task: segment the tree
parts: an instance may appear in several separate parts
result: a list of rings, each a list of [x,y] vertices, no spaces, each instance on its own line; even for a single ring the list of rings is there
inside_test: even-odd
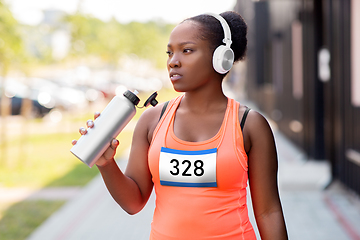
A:
[[[19,31],[17,22],[14,18],[6,5],[0,0],[0,75],[6,75],[9,69],[10,65],[14,64],[18,64],[24,57],[24,49],[22,40]]]
[[[17,22],[14,18],[6,5],[0,0],[0,77],[1,77],[0,81],[1,113],[1,120],[2,125],[1,134],[1,157],[4,161],[6,158],[6,117],[10,114],[11,104],[10,98],[6,97],[4,88],[5,84],[6,76],[11,66],[15,65],[19,65],[24,58],[24,50],[20,33],[19,32]]]
[[[72,49],[71,56],[97,56],[115,68],[120,57],[126,54],[134,54],[141,58],[148,59],[154,61],[157,66],[163,67],[166,60],[166,44],[173,25],[156,22],[141,23],[137,22],[133,22],[126,24],[121,24],[114,17],[108,22],[104,22],[89,15],[85,15],[78,12],[74,14],[66,16],[64,21],[70,25],[72,42]]]

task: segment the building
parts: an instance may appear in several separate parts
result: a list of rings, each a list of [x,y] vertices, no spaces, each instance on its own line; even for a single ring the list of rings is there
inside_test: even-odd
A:
[[[279,128],[287,137],[304,150],[310,159],[330,161],[332,166],[332,173],[333,179],[337,179],[360,195],[360,27],[360,16],[354,13],[360,12],[360,1],[354,0],[238,0],[234,9],[242,15],[248,24],[249,28],[248,34],[247,71],[246,93],[248,98],[256,103],[263,112],[278,124]]]

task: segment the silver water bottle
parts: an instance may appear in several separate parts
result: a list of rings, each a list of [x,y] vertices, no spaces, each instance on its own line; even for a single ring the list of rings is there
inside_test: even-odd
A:
[[[94,127],[87,129],[87,133],[81,136],[75,145],[70,150],[74,155],[91,168],[110,145],[111,140],[117,136],[134,116],[136,112],[136,107],[140,100],[133,92],[128,90],[121,96],[115,96],[106,107],[100,115],[94,122]],[[149,105],[148,101],[153,105],[158,103],[155,99],[157,93],[154,93],[147,101],[145,104]]]

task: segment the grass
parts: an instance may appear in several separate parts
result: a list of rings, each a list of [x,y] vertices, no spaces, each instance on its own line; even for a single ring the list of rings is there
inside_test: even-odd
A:
[[[46,131],[47,125],[37,119],[32,120],[25,125],[25,129],[29,127],[36,127],[40,128],[42,133],[28,134],[24,134],[17,136],[11,136],[5,145],[0,145],[0,152],[6,147],[6,155],[0,154],[0,187],[24,187],[33,188],[75,186],[84,186],[98,174],[98,170],[95,166],[91,169],[70,153],[71,143],[71,139],[78,139],[80,135],[77,130],[80,126],[84,126],[85,121],[92,118],[93,112],[82,113],[84,114],[66,115],[61,125],[56,127],[63,129],[58,131]],[[0,239],[15,239],[19,240],[24,239],[36,228],[54,212],[60,208],[66,201],[23,201],[13,204],[6,204],[0,203]],[[122,131],[118,137],[120,143],[116,157],[120,156],[130,147],[132,135],[132,131]],[[159,102],[164,102],[179,94],[171,90],[161,90],[157,98]],[[141,92],[139,96],[142,101],[139,104],[141,107],[143,103],[150,94]],[[139,109],[134,119],[135,122],[145,109]],[[1,156],[6,156],[6,158],[1,158]]]
[[[27,134],[11,138],[6,145],[6,151],[7,155],[6,159],[0,159],[0,184],[4,187],[20,187],[39,188],[47,186],[82,186],[91,180],[98,172],[96,167],[90,168],[84,164],[70,153],[71,143],[71,139],[78,139],[80,135],[77,131],[78,127],[83,126],[86,121],[92,116],[92,113],[85,113],[85,114],[73,116],[67,116],[60,127],[66,128],[66,126],[72,124],[74,129],[74,132],[63,131],[52,133]],[[132,131],[122,131],[118,137],[120,144],[116,156],[120,156],[124,151],[130,147],[132,135]],[[177,95],[171,90],[162,90],[157,98],[159,102],[163,102]],[[42,126],[43,122],[34,121],[26,124],[30,127],[46,128],[46,126]],[[142,105],[149,94],[146,93],[139,96],[143,101],[138,105]],[[145,109],[139,109],[134,119],[135,122]],[[4,146],[0,146],[1,151]]]
[[[13,205],[9,208],[5,210],[4,216],[0,221],[0,239],[7,240],[19,240],[26,239],[34,230],[40,223],[47,219],[50,215],[62,206],[66,201],[23,201]]]
[[[92,179],[98,172],[97,167],[90,168],[70,153],[71,144],[71,140],[79,137],[78,133],[54,133],[48,134],[33,135],[28,137],[28,146],[23,146],[19,143],[20,139],[15,139],[9,143],[7,151],[10,156],[14,156],[11,163],[4,167],[0,167],[0,181],[4,187],[20,187],[39,188],[47,186],[82,186]],[[119,148],[118,154],[121,154],[129,145],[126,140],[121,140],[122,144]],[[131,138],[132,132],[121,133],[120,139],[124,139]]]
[[[7,187],[28,187],[32,188],[49,187],[80,186],[84,186],[99,173],[96,167],[90,168],[75,157],[69,152],[71,145],[70,140],[78,137],[78,134],[68,133],[54,133],[28,136],[32,146],[27,152],[23,159],[6,168],[0,168],[0,182]],[[18,239],[16,240],[25,239],[45,220],[65,203],[65,201],[30,201],[26,200],[0,209],[0,239]],[[117,154],[121,154],[130,144],[126,144],[126,140],[121,140],[131,138],[132,132],[124,132],[120,134],[119,138],[122,143]],[[15,155],[18,138],[9,143],[10,148],[9,153]]]
[[[8,147],[7,151],[9,156],[13,156],[11,164],[8,162],[4,167],[0,169],[0,181],[4,187],[20,187],[39,188],[44,187],[57,179],[61,179],[81,163],[76,161],[69,151],[71,147],[70,139],[76,138],[78,134],[70,133],[53,133],[51,134],[39,134],[28,136],[27,142],[23,146],[21,143],[21,139],[17,138],[8,143]],[[85,177],[91,179],[96,173],[96,169],[85,169],[89,171],[85,174],[84,173],[85,168],[79,168],[81,174],[78,179]],[[75,180],[72,183],[63,185],[83,185],[77,183]]]

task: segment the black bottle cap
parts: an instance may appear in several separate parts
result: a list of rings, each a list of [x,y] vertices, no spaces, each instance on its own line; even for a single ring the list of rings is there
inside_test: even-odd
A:
[[[156,106],[158,103],[159,102],[155,99],[157,96],[158,95],[157,92],[154,92],[146,101],[144,104],[144,107],[148,107],[151,103],[152,106]]]
[[[122,94],[128,99],[136,106],[140,101],[140,100],[134,93],[129,90],[128,90]]]

